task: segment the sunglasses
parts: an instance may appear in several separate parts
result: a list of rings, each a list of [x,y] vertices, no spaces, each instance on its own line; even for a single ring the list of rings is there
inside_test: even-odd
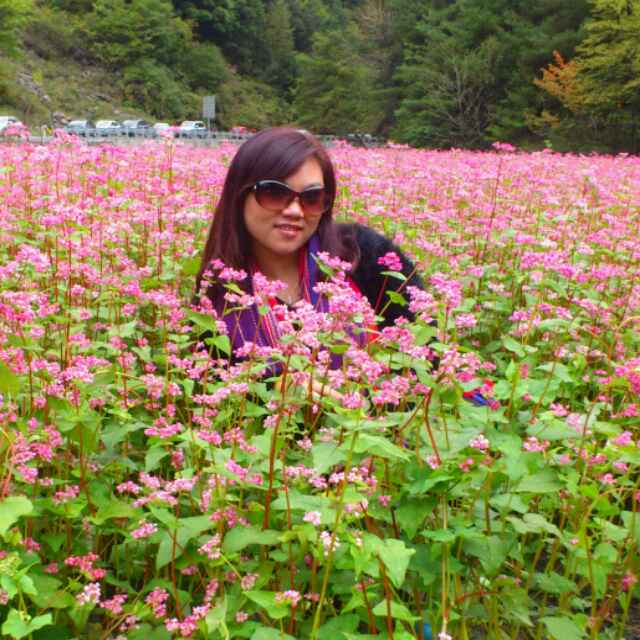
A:
[[[254,194],[255,198],[259,205],[268,210],[277,211],[287,208],[297,197],[303,212],[310,215],[318,215],[325,212],[329,206],[329,195],[324,186],[312,186],[300,192],[294,190],[284,183],[276,180],[261,180],[254,185],[251,190]]]

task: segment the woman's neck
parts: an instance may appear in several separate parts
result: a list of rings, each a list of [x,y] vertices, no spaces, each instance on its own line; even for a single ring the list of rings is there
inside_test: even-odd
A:
[[[260,259],[260,256],[256,256],[256,262],[259,269],[265,276],[271,280],[279,280],[288,283],[293,280],[297,281],[298,277],[298,255],[296,251],[294,254],[283,256],[272,255],[267,259]]]
[[[284,256],[279,256],[270,255],[268,260],[261,260],[259,255],[255,256],[257,265],[260,271],[270,280],[283,282],[286,286],[278,295],[281,300],[290,305],[299,300],[301,296],[300,280],[298,266],[298,252],[294,252],[293,254]]]

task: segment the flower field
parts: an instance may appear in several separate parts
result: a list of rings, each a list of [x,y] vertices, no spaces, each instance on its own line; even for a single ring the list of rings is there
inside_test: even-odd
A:
[[[303,304],[283,311],[281,349],[256,349],[231,366],[225,324],[192,303],[200,253],[233,148],[200,149],[169,142],[122,148],[84,145],[65,136],[47,146],[0,144],[0,629],[2,638],[42,640],[211,638],[290,639],[632,639],[638,627],[640,552],[640,159],[517,152],[503,144],[490,153],[417,151],[399,147],[365,150],[336,145],[330,151],[339,173],[339,218],[363,222],[389,235],[415,260],[426,287],[398,294],[418,318],[384,330],[362,347],[349,338],[369,323],[372,311],[345,286],[339,262],[326,258],[331,314],[321,314]],[[247,303],[228,272],[229,305]],[[330,353],[342,356],[342,368],[329,369]],[[274,361],[280,374],[276,382],[269,377]]]

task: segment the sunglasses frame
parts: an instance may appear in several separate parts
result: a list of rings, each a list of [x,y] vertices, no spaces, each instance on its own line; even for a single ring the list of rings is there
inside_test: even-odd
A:
[[[324,185],[311,186],[299,192],[294,190],[285,183],[279,180],[271,179],[257,181],[249,190],[253,192],[258,204],[266,209],[273,211],[278,211],[287,207],[297,198],[301,208],[307,215],[320,215],[326,212],[329,207],[328,196],[326,188]],[[268,207],[261,203],[258,194],[261,186],[268,184],[274,184],[288,192],[288,201],[280,207],[274,208]],[[308,210],[308,204],[306,206],[303,198],[304,194],[311,191],[322,191],[324,195],[322,209],[316,212]]]

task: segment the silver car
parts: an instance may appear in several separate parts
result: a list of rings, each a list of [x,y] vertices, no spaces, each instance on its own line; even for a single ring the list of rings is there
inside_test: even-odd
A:
[[[95,135],[95,127],[92,121],[84,119],[74,120],[68,123],[64,128],[65,132],[81,136],[86,137]]]
[[[13,116],[0,116],[0,134],[3,134],[6,129],[13,126],[23,126],[23,124],[20,120]]]
[[[113,120],[98,120],[96,123],[95,128],[98,135],[103,136],[116,135],[120,135],[122,128],[121,124],[117,121]]]
[[[177,133],[177,137],[192,138],[205,138],[209,132],[204,122],[200,121],[183,121],[179,127]]]
[[[122,121],[122,127],[121,134],[130,137],[137,136],[153,136],[154,132],[149,122],[141,119],[131,119]]]

